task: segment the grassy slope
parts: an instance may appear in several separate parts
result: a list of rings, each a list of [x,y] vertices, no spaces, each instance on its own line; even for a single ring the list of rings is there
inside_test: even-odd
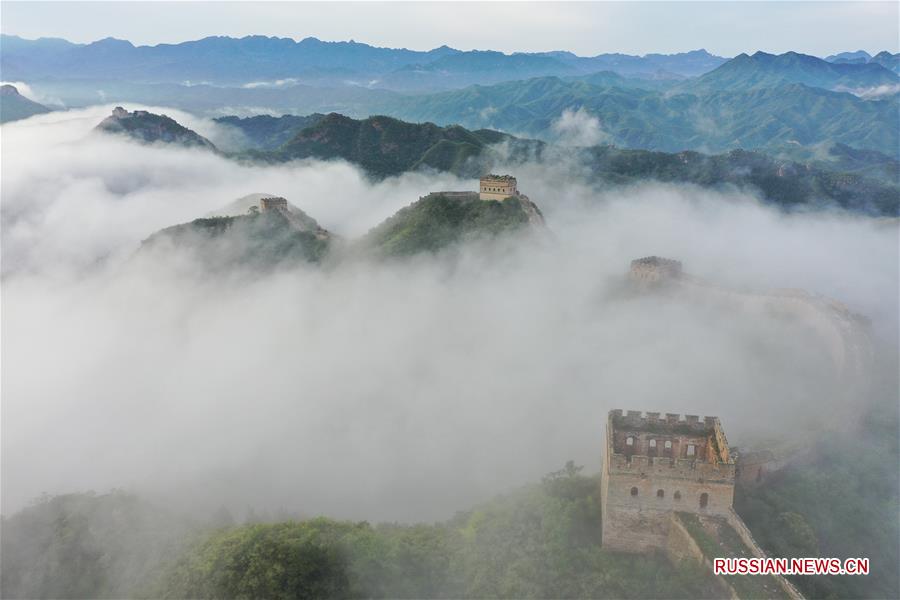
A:
[[[501,202],[495,201],[480,201],[476,193],[465,199],[448,197],[438,193],[433,193],[403,209],[370,231],[360,242],[360,246],[380,256],[401,256],[424,252],[434,252],[464,240],[478,237],[493,236],[525,227],[528,222],[528,217],[517,198],[510,198]]]

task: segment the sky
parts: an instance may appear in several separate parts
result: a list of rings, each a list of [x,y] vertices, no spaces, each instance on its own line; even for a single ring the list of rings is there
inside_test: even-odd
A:
[[[900,2],[535,2],[454,2],[332,2],[328,3],[270,2],[3,2],[1,32],[29,38],[56,37],[84,43],[107,37],[125,38],[136,44],[174,43],[215,35],[240,36],[256,34],[300,39],[311,36],[330,41],[354,40],[375,45],[425,50],[445,44],[461,49],[492,49],[506,52],[568,50],[584,56],[612,52],[635,54],[679,52],[702,48],[724,57],[761,50],[776,53],[792,50],[819,56],[862,49],[873,54],[881,50],[900,51]]]

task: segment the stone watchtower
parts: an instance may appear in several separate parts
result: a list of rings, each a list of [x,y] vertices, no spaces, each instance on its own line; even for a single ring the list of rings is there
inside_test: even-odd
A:
[[[518,196],[517,183],[516,178],[509,175],[497,175],[491,174],[480,178],[480,183],[479,198],[482,200],[496,200],[501,201],[512,196]]]
[[[639,283],[646,283],[653,284],[660,283],[677,279],[682,276],[682,264],[680,261],[654,256],[631,260],[629,275],[632,280]]]
[[[718,418],[687,415],[667,414],[660,419],[660,413],[632,411],[613,410],[608,414],[607,438],[601,477],[602,545],[613,550],[639,552],[666,546],[673,511],[731,517],[734,491],[735,463],[729,452],[727,441]]]
[[[260,205],[259,207],[261,212],[266,212],[276,210],[286,211],[288,206],[286,198],[281,197],[269,197],[260,199]]]

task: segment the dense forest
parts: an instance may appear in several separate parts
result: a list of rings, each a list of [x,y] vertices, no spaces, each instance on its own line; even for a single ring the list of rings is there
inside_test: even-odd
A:
[[[582,475],[580,468],[570,463],[563,469],[545,476],[541,482],[517,489],[438,524],[406,524],[338,521],[326,518],[234,525],[226,511],[219,511],[205,523],[174,517],[124,492],[46,497],[3,522],[2,596],[6,598],[29,597],[305,598],[322,597],[525,597],[714,598],[718,591],[710,575],[694,564],[673,565],[662,555],[635,556],[616,554],[600,549],[599,479]]]
[[[415,524],[352,522],[321,517],[305,520],[276,515],[262,518],[251,513],[241,525],[223,508],[201,521],[172,514],[123,491],[44,497],[2,522],[2,594],[3,598],[150,597],[182,598],[447,597],[518,597],[715,598],[721,594],[709,572],[694,563],[671,564],[663,554],[623,555],[600,548],[599,477],[585,476],[571,460],[563,469],[436,524]],[[808,597],[896,598],[900,586],[895,566],[898,561],[898,476],[889,459],[897,450],[897,410],[883,406],[866,414],[860,435],[838,436],[816,446],[809,460],[791,466],[756,487],[736,491],[736,507],[763,546],[774,556],[863,556],[872,558],[872,574],[867,577],[797,577],[795,582]]]
[[[816,443],[808,460],[798,461],[776,474],[762,486],[735,490],[735,507],[764,549],[773,556],[801,557],[868,557],[871,561],[871,573],[865,577],[831,576],[793,578],[793,582],[809,598],[900,598],[900,577],[896,567],[900,562],[900,479],[895,458],[898,454],[898,408],[894,396],[864,414],[859,430],[843,433],[830,433]]]

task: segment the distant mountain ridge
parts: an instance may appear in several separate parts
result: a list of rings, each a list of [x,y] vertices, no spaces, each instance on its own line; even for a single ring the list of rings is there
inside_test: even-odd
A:
[[[777,55],[758,52],[752,55],[742,54],[691,82],[685,84],[684,88],[692,91],[707,90],[729,90],[771,87],[795,83],[832,90],[838,88],[863,88],[884,85],[894,85],[900,83],[900,76],[876,63],[829,62],[812,56],[791,52]]]
[[[603,54],[592,57],[580,57],[567,52],[519,53],[508,54],[492,51],[461,51],[445,45],[426,51],[377,47],[352,41],[326,42],[311,37],[296,41],[290,38],[247,36],[242,38],[212,37],[175,44],[136,47],[128,41],[108,38],[87,44],[78,44],[56,39],[27,40],[3,34],[0,66],[7,78],[120,79],[133,82],[156,83],[206,82],[221,85],[234,85],[288,79],[304,83],[411,89],[444,89],[454,86],[518,79],[539,75],[583,74],[603,70],[648,76],[666,72],[671,77],[693,76],[714,68],[726,60],[701,50],[671,55],[651,54],[642,57],[618,54]]]
[[[873,56],[862,50],[852,52],[844,52],[829,56],[825,58],[826,61],[838,64],[862,64],[873,63],[878,64],[897,73],[900,73],[900,53],[893,54],[887,51],[882,51]]]

